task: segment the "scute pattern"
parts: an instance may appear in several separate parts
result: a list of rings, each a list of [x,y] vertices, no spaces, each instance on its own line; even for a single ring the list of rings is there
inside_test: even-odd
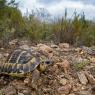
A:
[[[23,52],[18,61],[18,63],[24,64],[28,62],[32,57],[32,55],[28,52]]]
[[[14,50],[12,54],[11,52],[11,56],[10,54],[6,62],[4,63],[0,63],[0,74],[1,72],[4,73],[25,73],[33,71],[41,62],[40,57],[36,52],[37,51],[26,50],[16,49],[18,50]]]
[[[15,50],[11,55],[8,61],[10,63],[16,63],[17,59],[19,55],[22,51],[23,50]]]

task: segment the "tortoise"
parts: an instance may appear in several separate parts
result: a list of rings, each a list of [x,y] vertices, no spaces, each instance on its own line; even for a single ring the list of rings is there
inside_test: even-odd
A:
[[[14,76],[22,76],[30,74],[30,72],[34,72],[36,70],[40,71],[44,71],[45,70],[47,65],[53,62],[52,61],[48,56],[48,55],[43,54],[41,51],[39,51],[31,49],[26,49],[28,50],[19,48],[14,50],[9,54],[9,55],[7,59],[4,63],[0,63],[0,73],[2,74],[6,74]]]

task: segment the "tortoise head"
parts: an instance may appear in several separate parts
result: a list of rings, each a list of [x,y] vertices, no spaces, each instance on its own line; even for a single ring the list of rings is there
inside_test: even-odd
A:
[[[40,71],[45,71],[45,70],[47,67],[48,66],[52,64],[53,62],[48,56],[42,55],[40,57],[40,62],[39,66],[38,66]]]

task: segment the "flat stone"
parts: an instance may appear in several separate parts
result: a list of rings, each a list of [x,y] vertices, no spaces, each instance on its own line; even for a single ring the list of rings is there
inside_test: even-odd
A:
[[[16,95],[16,90],[13,86],[9,86],[7,87],[6,87],[2,89],[1,88],[1,92],[5,95]]]
[[[53,55],[53,49],[50,47],[44,44],[38,44],[37,46],[39,51],[44,52],[42,53],[46,54],[51,58]]]
[[[78,77],[80,82],[81,82],[81,84],[85,85],[89,82],[88,81],[84,73],[85,72],[77,72]]]
[[[89,58],[92,63],[95,63],[95,57],[90,57],[92,58]]]
[[[31,90],[27,88],[28,89],[23,90],[23,94],[26,95],[31,95]]]
[[[59,46],[61,48],[69,48],[71,46],[67,43],[60,43]]]
[[[63,79],[60,79],[59,83],[62,85],[66,85],[67,84],[67,80],[65,78],[61,78]]]
[[[90,89],[91,94],[94,95],[95,95],[95,85],[93,85]]]
[[[59,67],[63,68],[64,72],[67,73],[68,73],[69,67],[70,69],[70,64],[68,60],[64,59],[63,62],[60,62],[56,63]]]
[[[68,94],[71,95],[75,95],[73,92],[72,94]]]
[[[0,53],[0,60],[3,56],[4,55]]]
[[[25,95],[22,93],[18,93],[18,95]]]
[[[61,94],[69,94],[71,89],[71,85],[66,85],[58,88],[58,93]]]
[[[58,46],[56,45],[51,45],[51,48],[58,48]]]
[[[25,84],[29,84],[31,82],[30,78],[25,78],[24,82]]]
[[[29,49],[29,46],[27,45],[21,45],[19,48],[27,50]]]
[[[85,72],[86,77],[87,77],[90,84],[95,85],[95,79],[92,75],[87,72]]]
[[[76,94],[77,95],[93,95],[88,91],[81,91]]]

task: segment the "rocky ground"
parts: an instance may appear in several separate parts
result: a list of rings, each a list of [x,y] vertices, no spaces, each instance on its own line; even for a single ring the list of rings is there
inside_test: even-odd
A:
[[[92,47],[73,47],[66,43],[62,43],[58,45],[56,45],[52,43],[46,43],[42,46],[44,51],[44,46],[49,47],[47,50],[48,53],[48,49],[52,50],[53,57],[52,58],[54,61],[54,63],[49,66],[48,66],[46,70],[40,74],[39,78],[33,85],[31,82],[32,78],[31,77],[21,78],[14,77],[6,75],[0,75],[0,95],[95,95],[95,50],[94,45],[92,49]],[[14,47],[14,43],[11,42],[10,49],[6,49],[6,50],[3,48],[0,49],[0,58],[1,62],[4,62],[6,59],[9,53]],[[27,48],[27,46],[25,42],[24,43],[25,45],[20,44],[21,47],[22,45],[22,48]],[[33,45],[29,44],[28,43],[29,47],[33,46]],[[40,46],[38,45],[34,45],[36,47]],[[36,87],[32,86],[35,85]]]

